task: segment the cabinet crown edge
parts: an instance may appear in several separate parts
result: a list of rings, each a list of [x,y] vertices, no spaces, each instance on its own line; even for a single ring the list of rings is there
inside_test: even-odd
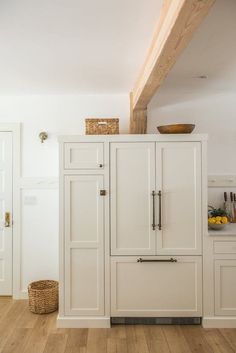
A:
[[[208,140],[208,134],[141,134],[134,135],[128,134],[121,134],[119,135],[64,135],[58,136],[58,140],[60,143],[69,142],[108,142],[136,142],[134,141],[141,142],[143,141],[148,142],[176,142],[180,141],[193,142],[202,142]]]

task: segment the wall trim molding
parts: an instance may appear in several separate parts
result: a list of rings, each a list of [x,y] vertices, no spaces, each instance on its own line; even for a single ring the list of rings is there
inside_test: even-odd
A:
[[[217,174],[219,175],[208,175],[208,187],[236,187],[236,175],[223,175]]]
[[[28,291],[26,290],[21,290],[19,293],[17,300],[18,299],[24,300],[28,299]]]
[[[20,189],[59,189],[59,178],[57,177],[22,177],[20,180]]]

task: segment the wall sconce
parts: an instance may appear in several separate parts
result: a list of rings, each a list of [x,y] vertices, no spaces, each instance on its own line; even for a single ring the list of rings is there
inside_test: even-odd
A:
[[[40,132],[39,137],[41,141],[41,143],[45,143],[43,142],[48,138],[48,134],[45,132]]]

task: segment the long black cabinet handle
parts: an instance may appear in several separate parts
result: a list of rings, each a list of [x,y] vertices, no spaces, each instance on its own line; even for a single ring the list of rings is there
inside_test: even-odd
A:
[[[167,259],[147,259],[139,258],[138,257],[137,262],[141,263],[146,262],[167,262],[176,263],[177,261],[178,260],[173,258]]]
[[[156,229],[155,218],[155,198],[156,194],[155,191],[152,191],[152,195],[153,207],[153,219],[152,226],[152,230],[155,230]]]
[[[159,203],[159,218],[158,229],[161,230],[162,228],[162,198],[161,200],[162,196],[161,190],[158,191]]]

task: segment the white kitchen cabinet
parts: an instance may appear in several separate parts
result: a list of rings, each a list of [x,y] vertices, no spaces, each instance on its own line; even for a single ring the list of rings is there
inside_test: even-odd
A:
[[[202,317],[202,236],[205,224],[202,220],[207,211],[206,190],[205,144],[206,139],[205,135],[112,135],[108,136],[64,136],[60,138],[60,278],[58,327],[110,327],[110,317]]]
[[[155,254],[155,233],[151,227],[153,214],[152,203],[152,190],[155,190],[155,142],[146,143],[142,142],[140,143],[111,143],[110,151],[111,171],[110,191],[111,205],[111,243],[112,255],[124,255]]]
[[[215,281],[215,314],[217,315],[232,316],[236,316],[236,259],[228,259],[224,260],[220,259],[216,259],[214,263]]]
[[[64,147],[65,151],[64,153],[65,169],[99,169],[103,168],[104,159],[103,154],[103,143],[88,143],[85,142],[81,143],[66,143]]]
[[[111,243],[112,255],[153,255],[158,254],[201,255],[202,226],[201,215],[201,142],[141,143],[111,143]]]
[[[77,175],[75,176],[65,176],[65,273],[65,314],[70,315],[104,315],[104,252],[103,248],[104,238],[104,197],[99,194],[103,187],[103,175]]]
[[[236,328],[236,224],[229,224],[222,230],[217,231],[209,230],[208,234],[204,237],[204,254],[203,279],[204,291],[203,295],[204,303],[204,312],[203,325],[207,328]]]
[[[190,316],[199,317],[202,315],[202,273],[201,256],[164,257],[144,257],[140,260],[138,257],[112,257],[111,264],[111,316],[118,317],[125,317],[129,316],[134,317],[177,317],[181,316],[186,317]]]
[[[156,198],[155,202],[161,204],[161,213],[156,216],[157,222],[161,224],[161,229],[157,229],[156,240],[157,254],[201,255],[202,251],[201,247],[202,239],[202,216],[201,195],[202,191],[201,178],[201,142],[177,142],[167,143],[156,143]],[[162,194],[159,197],[162,200],[158,200],[158,193]]]

